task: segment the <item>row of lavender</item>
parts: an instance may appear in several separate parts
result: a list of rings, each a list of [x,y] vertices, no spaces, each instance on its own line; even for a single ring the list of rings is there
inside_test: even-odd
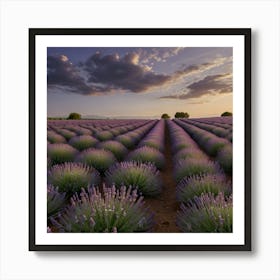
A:
[[[231,127],[227,128],[221,127],[217,127],[217,125],[213,123],[205,123],[200,121],[190,120],[186,120],[185,122],[189,124],[191,124],[205,130],[210,132],[219,137],[225,138],[231,142],[232,142],[232,127],[233,126],[229,125]]]
[[[213,157],[220,165],[223,169],[228,175],[232,176],[232,143],[225,139],[217,136],[214,134],[206,130],[200,128],[185,121],[179,120],[174,121],[180,126],[191,136],[204,152],[206,152],[208,156]]]
[[[176,193],[177,199],[182,205],[177,217],[177,223],[180,229],[185,232],[232,232],[232,190],[231,181],[227,178],[225,174],[217,163],[210,160],[208,156],[204,154],[194,141],[184,130],[184,129],[174,122],[170,121],[167,122],[171,137],[174,166],[174,177],[177,184]]]
[[[66,121],[60,121],[57,125],[53,123],[48,125],[48,131],[47,133],[48,143],[65,143],[75,137],[82,136],[90,136],[95,138],[95,140],[103,141],[110,140],[119,135],[129,132],[146,125],[150,123],[155,123],[155,121],[145,121],[145,120],[134,123],[130,120],[125,122],[121,121],[118,125],[115,121],[113,125],[109,119],[108,125],[102,125],[100,122],[94,125],[89,124],[88,121],[79,121],[67,123]],[[87,138],[90,139],[90,137]]]
[[[97,143],[95,148],[89,148],[79,151],[67,144],[48,144],[48,155],[50,159],[50,167],[48,173],[48,220],[49,230],[67,232],[144,232],[151,231],[153,226],[153,215],[143,204],[143,196],[156,196],[161,192],[162,184],[159,171],[164,165],[164,157],[161,152],[164,148],[164,120],[156,122],[151,122],[139,128],[117,137],[115,141],[111,140]],[[116,140],[123,140],[124,146]],[[128,151],[139,143],[136,149]],[[102,191],[98,188],[103,183]]]

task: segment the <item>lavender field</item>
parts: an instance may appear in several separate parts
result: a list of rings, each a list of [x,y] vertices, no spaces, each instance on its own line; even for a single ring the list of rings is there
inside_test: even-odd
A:
[[[232,232],[232,117],[212,117],[214,118],[151,120],[136,119],[76,120],[48,120],[47,131],[47,181],[47,207],[48,233],[64,232],[110,232],[114,233],[129,232]]]

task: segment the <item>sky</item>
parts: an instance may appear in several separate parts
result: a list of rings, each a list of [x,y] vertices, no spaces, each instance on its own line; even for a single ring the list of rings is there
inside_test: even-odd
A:
[[[206,117],[217,116],[226,111],[232,111],[232,48],[228,47],[152,47],[147,48],[141,47],[128,48],[110,47],[103,48],[87,47],[49,47],[47,51],[47,95],[48,117],[60,117],[67,116],[72,112],[80,113],[83,117],[96,116],[100,117],[121,118],[126,117],[143,118],[160,117],[164,112],[173,117],[176,112],[188,112],[191,117]]]

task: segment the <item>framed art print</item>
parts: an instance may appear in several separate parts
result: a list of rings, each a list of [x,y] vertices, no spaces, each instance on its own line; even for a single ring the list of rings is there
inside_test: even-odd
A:
[[[30,174],[29,197],[29,249],[33,251],[86,250],[154,250],[247,251],[251,249],[251,29],[29,29],[29,55],[30,115],[29,170]]]

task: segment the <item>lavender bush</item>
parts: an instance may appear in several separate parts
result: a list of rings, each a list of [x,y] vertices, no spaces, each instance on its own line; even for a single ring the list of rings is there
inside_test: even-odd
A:
[[[60,129],[58,130],[59,134],[60,134],[66,139],[68,140],[75,136],[77,136],[75,135],[77,134],[72,131],[65,129]]]
[[[47,151],[48,158],[51,160],[51,165],[60,164],[60,163],[69,162],[73,161],[78,151],[71,146],[67,144],[48,144]]]
[[[214,157],[217,156],[218,152],[229,143],[227,140],[217,137],[214,134],[213,136],[205,137],[205,139],[203,142],[202,138],[200,142],[202,147],[206,152],[207,154]]]
[[[66,139],[64,137],[57,133],[53,131],[48,131],[47,134],[47,140],[51,143],[66,143]]]
[[[113,153],[115,157],[119,160],[123,159],[125,155],[126,155],[128,151],[126,147],[122,144],[117,141],[111,140],[107,141],[101,142],[97,145],[97,148],[99,148],[103,149],[108,150]]]
[[[81,152],[77,157],[76,160],[78,162],[82,162],[97,169],[99,172],[104,173],[112,164],[116,162],[116,159],[112,152],[108,151],[109,150],[91,148]]]
[[[130,149],[134,147],[136,141],[131,136],[124,134],[125,135],[120,135],[115,138],[115,140],[119,142],[125,146],[126,148]]]
[[[70,139],[69,144],[75,148],[79,150],[84,150],[95,146],[98,142],[95,138],[89,135],[82,135],[80,136],[76,136]]]
[[[105,178],[106,182],[110,185],[115,184],[118,189],[123,185],[130,186],[137,189],[139,192],[145,196],[154,196],[158,195],[161,191],[162,187],[162,183],[160,177],[159,172],[154,165],[149,163],[147,164],[131,161],[123,162],[117,163],[110,168],[105,174]]]
[[[223,193],[221,191],[217,196],[208,193],[194,198],[194,200],[189,202],[187,205],[181,204],[181,210],[178,214],[177,219],[177,224],[180,229],[184,232],[209,232],[213,233],[224,232],[232,232],[232,195],[226,200]]]
[[[68,196],[76,192],[80,192],[82,188],[86,188],[89,185],[98,185],[100,182],[100,177],[98,172],[93,168],[81,163],[68,162],[60,165],[54,165],[48,172],[48,183],[58,188],[59,192],[66,192]]]
[[[164,151],[164,138],[165,128],[165,124],[164,120],[161,120],[157,122],[157,124],[152,129],[139,144],[139,147],[147,146],[158,150],[162,152]]]
[[[128,161],[135,161],[143,163],[151,163],[155,165],[158,169],[162,169],[164,167],[165,161],[164,155],[161,152],[154,148],[146,146],[143,146],[131,152],[126,159]]]
[[[57,187],[51,186],[53,185],[48,185],[47,190],[47,215],[49,219],[51,216],[56,214],[65,206],[66,200],[65,195],[67,194],[59,192]]]
[[[175,164],[174,171],[174,176],[177,183],[178,183],[184,178],[190,176],[204,174],[213,174],[219,171],[219,167],[213,162],[206,159],[187,158],[185,159],[180,160]]]
[[[227,145],[221,149],[218,154],[216,159],[222,168],[228,175],[232,175],[232,166],[233,162],[232,157],[232,145]]]
[[[96,188],[88,188],[87,191],[83,190],[79,197],[77,194],[72,197],[70,206],[64,211],[66,212],[56,219],[52,219],[52,222],[59,232],[127,232],[148,232],[152,230],[153,224],[153,216],[149,209],[144,206],[143,197],[138,197],[136,190],[123,186],[119,189],[114,188],[116,186],[108,187],[103,186],[103,194]]]
[[[98,140],[103,141],[111,140],[114,136],[110,131],[108,131],[104,130],[106,131],[101,131],[96,133],[95,136],[96,136]]]
[[[179,202],[187,203],[196,196],[200,196],[203,193],[211,193],[215,195],[215,196],[222,192],[228,197],[231,193],[232,188],[230,183],[223,174],[219,174],[215,174],[197,175],[183,178],[177,186],[176,193],[177,198]]]
[[[184,149],[180,149],[173,157],[173,162],[175,163],[182,159],[194,158],[198,159],[205,158],[205,156],[201,150],[196,148],[182,148]]]

